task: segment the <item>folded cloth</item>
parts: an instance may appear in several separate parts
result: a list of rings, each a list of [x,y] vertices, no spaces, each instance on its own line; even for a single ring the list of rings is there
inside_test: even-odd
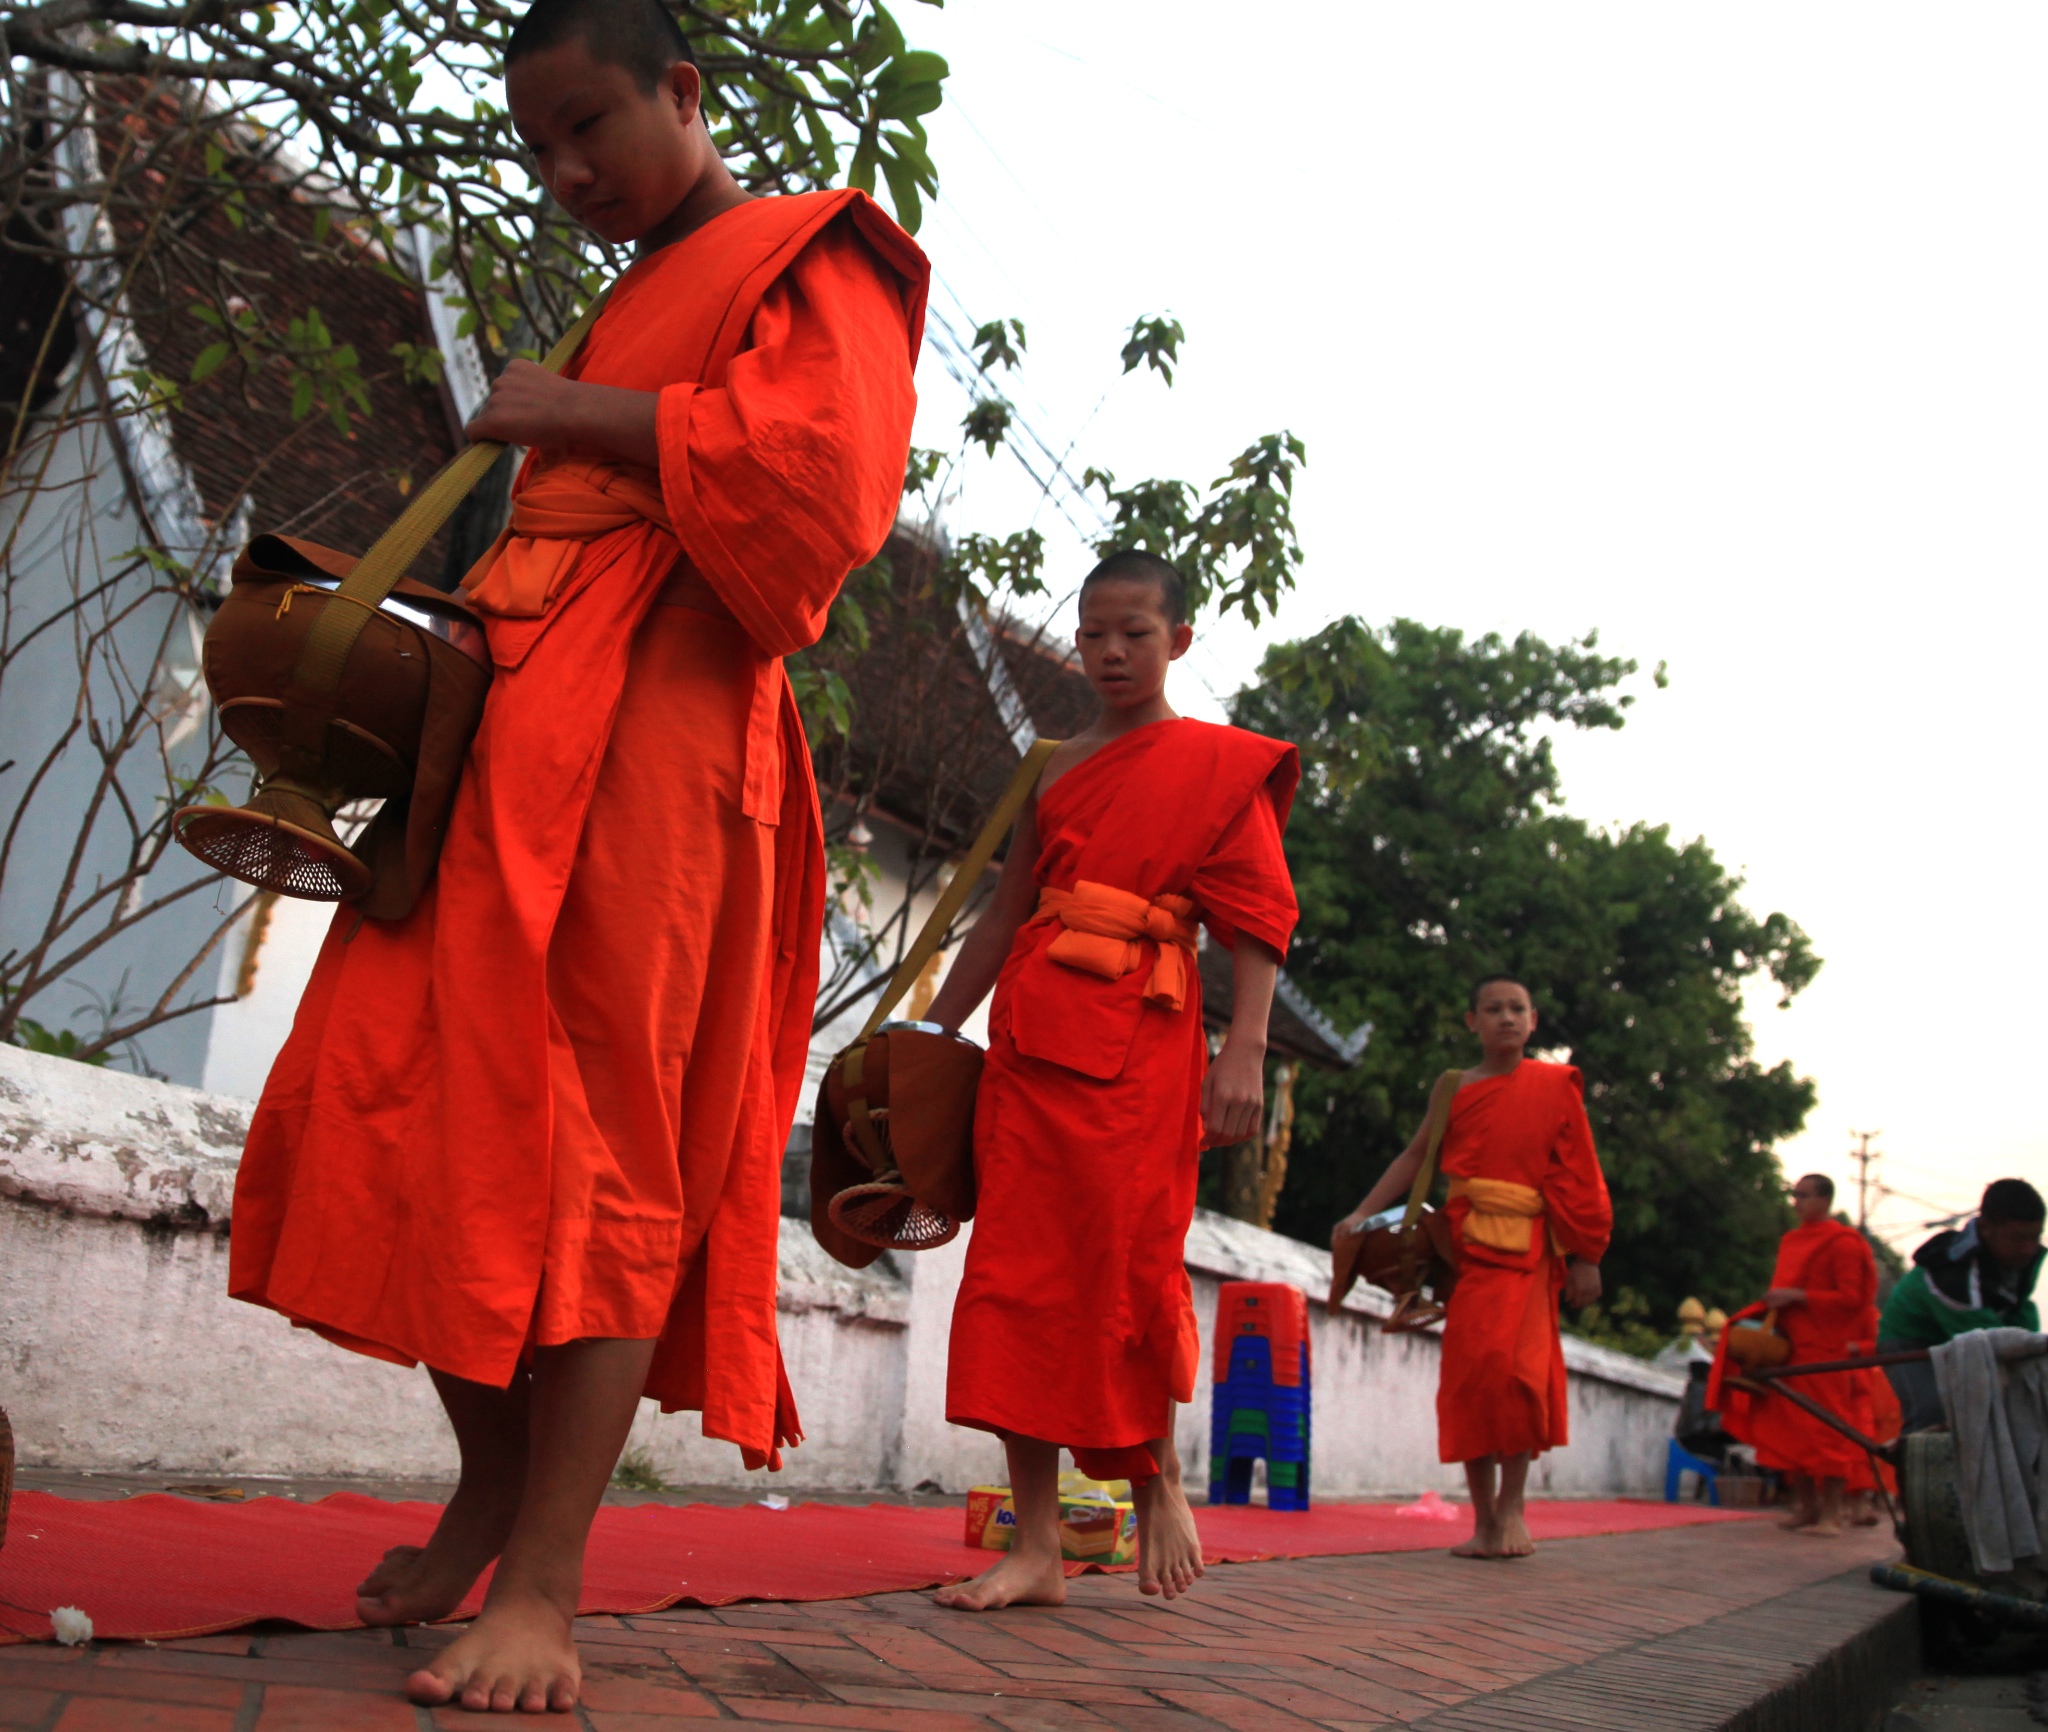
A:
[[[2014,1327],[1970,1331],[1930,1350],[1930,1358],[1955,1441],[1959,1500],[1975,1566],[1982,1573],[2003,1573],[2042,1553],[2042,1533],[2048,1530],[2048,1337]]]
[[[1044,885],[1032,921],[1058,920],[1065,928],[1045,951],[1052,961],[1111,979],[1118,979],[1144,965],[1146,944],[1154,946],[1154,966],[1143,997],[1175,1013],[1181,1009],[1196,950],[1195,904],[1189,898],[1169,894],[1150,899],[1097,882],[1079,880],[1071,891]]]
[[[1533,1241],[1532,1223],[1544,1216],[1544,1202],[1540,1190],[1511,1181],[1476,1176],[1451,1178],[1449,1197],[1466,1199],[1470,1206],[1461,1234],[1462,1241],[1512,1253],[1527,1253]]]

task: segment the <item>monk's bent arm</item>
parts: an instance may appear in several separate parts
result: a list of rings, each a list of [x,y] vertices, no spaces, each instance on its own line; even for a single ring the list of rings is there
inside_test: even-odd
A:
[[[660,458],[657,428],[659,393],[565,379],[525,360],[515,358],[494,380],[485,403],[466,428],[470,438],[547,449],[569,448],[591,450],[649,469],[658,469]]]
[[[1036,900],[1035,868],[1039,851],[1034,798],[1027,801],[1016,822],[991,903],[964,938],[958,952],[925,1016],[948,1030],[956,1030],[992,990],[1018,934],[1033,912]]]
[[[1354,1211],[1341,1222],[1340,1227],[1356,1230],[1371,1216],[1408,1194],[1422,1161],[1426,1146],[1426,1121],[1406,1149],[1392,1162]]]

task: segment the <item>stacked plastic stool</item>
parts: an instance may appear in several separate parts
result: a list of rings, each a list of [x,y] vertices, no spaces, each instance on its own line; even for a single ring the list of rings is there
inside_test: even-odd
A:
[[[1226,1282],[1221,1285],[1214,1336],[1210,1504],[1248,1504],[1255,1460],[1266,1461],[1269,1509],[1307,1511],[1309,1509],[1311,1384],[1307,1301],[1302,1289],[1281,1283]]]

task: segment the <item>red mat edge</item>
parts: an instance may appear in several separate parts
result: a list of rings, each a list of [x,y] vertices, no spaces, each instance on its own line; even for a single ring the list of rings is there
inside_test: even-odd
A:
[[[736,1594],[709,1597],[682,1593],[665,1596],[646,1606],[579,1608],[578,1617],[610,1616],[622,1618],[653,1615],[680,1605],[708,1611],[739,1604],[819,1603],[870,1596],[881,1592],[923,1592],[971,1579],[979,1570],[969,1569],[899,1586],[807,1595],[802,1602],[791,1601],[787,1595]],[[310,1624],[274,1615],[242,1616],[202,1625],[138,1635],[93,1640],[147,1645],[212,1636],[265,1624],[314,1633],[333,1633],[373,1627],[358,1621]],[[45,1634],[17,1631],[0,1621],[0,1648],[27,1643],[48,1643],[54,1641],[54,1627],[48,1616],[0,1600],[0,1620],[10,1611],[42,1622],[49,1628]],[[1204,1555],[1204,1569],[1316,1556],[1405,1555],[1400,1553],[1300,1553],[1277,1551],[1227,1557]],[[1761,1519],[1768,1511],[1701,1505],[1672,1526],[1710,1525],[1721,1521]],[[1123,1574],[1136,1572],[1136,1563],[1109,1565],[1073,1559],[1066,1564],[1065,1573],[1069,1580],[1092,1574]],[[247,1508],[264,1501],[275,1501],[301,1507],[316,1507],[339,1495],[303,1500],[258,1493],[256,1497],[220,1506],[227,1508]],[[111,1502],[132,1503],[161,1498],[185,1504],[215,1500],[194,1499],[167,1492],[145,1492]],[[1664,1499],[1621,1497],[1604,1501],[1664,1508]],[[862,1505],[829,1505],[812,1507],[859,1509],[899,1509],[907,1506],[884,1503]],[[469,1622],[475,1614],[458,1612],[429,1622],[436,1625]],[[1595,1534],[1563,1538],[1594,1538],[1614,1536]],[[1432,1550],[1436,1547],[1417,1547],[1409,1550]],[[689,1509],[695,1505],[663,1506]],[[1545,1543],[1564,1543],[1560,1538]]]

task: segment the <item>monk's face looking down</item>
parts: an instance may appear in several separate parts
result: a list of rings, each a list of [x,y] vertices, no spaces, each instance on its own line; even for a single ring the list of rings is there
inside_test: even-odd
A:
[[[1520,1055],[1533,1034],[1538,1018],[1526,990],[1516,982],[1488,982],[1479,993],[1476,1007],[1466,1013],[1466,1027],[1478,1036],[1488,1056]]]
[[[1077,642],[1085,674],[1106,710],[1135,710],[1161,699],[1170,663],[1184,654],[1192,641],[1192,628],[1185,623],[1175,626],[1167,616],[1158,585],[1140,578],[1110,578],[1091,583],[1083,592]]]
[[[595,59],[581,37],[572,35],[549,47],[521,56],[506,70],[507,97],[515,129],[531,153],[538,178],[570,216],[615,245],[637,240],[657,227],[685,202],[716,156],[700,120],[701,79],[697,69],[684,60],[671,65],[645,92],[628,69]]]

